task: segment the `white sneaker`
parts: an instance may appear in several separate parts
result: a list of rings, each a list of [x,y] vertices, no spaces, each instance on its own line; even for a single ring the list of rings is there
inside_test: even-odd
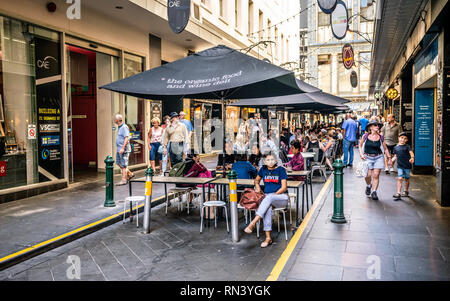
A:
[[[394,168],[392,166],[390,169],[390,172],[394,172]]]

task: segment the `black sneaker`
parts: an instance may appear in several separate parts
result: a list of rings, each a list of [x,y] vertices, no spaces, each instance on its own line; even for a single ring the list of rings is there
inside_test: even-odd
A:
[[[409,192],[408,191],[405,191],[400,195],[404,197],[409,197]]]
[[[366,186],[366,191],[365,192],[368,197],[371,193],[371,186]]]
[[[374,200],[378,200],[378,197],[376,191],[373,191],[371,194],[371,198]]]
[[[394,199],[394,201],[398,201],[401,200],[401,195],[399,193],[395,193],[397,194],[393,195]]]

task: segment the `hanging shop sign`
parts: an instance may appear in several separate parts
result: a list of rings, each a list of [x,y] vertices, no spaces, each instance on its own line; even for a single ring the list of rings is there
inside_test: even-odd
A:
[[[342,57],[344,66],[346,69],[350,69],[353,67],[354,63],[354,52],[352,47],[350,44],[346,44],[343,46],[342,53]]]
[[[318,0],[318,4],[320,9],[325,13],[327,14],[331,14],[335,8],[338,1],[336,0]]]
[[[345,38],[348,28],[348,13],[347,8],[345,3],[341,1],[338,1],[335,8],[330,15],[330,22],[332,30],[334,37],[340,40]]]
[[[173,31],[177,34],[181,33],[186,27],[188,23],[190,15],[190,0],[169,0],[167,5],[168,9],[168,19],[169,25]]]
[[[353,88],[356,88],[358,83],[358,77],[356,72],[354,71],[352,71],[350,75],[350,79],[351,85]]]
[[[395,88],[390,88],[386,93],[386,97],[387,95],[388,99],[392,100],[397,98],[399,94],[398,90],[395,89]]]

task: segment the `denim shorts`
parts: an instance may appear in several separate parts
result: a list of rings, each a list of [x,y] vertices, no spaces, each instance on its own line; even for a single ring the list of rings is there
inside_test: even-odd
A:
[[[122,167],[126,167],[128,166],[129,152],[125,152],[122,154],[121,154],[118,152],[117,151],[116,158],[116,164]]]
[[[410,179],[410,175],[411,169],[408,169],[398,168],[398,178]]]
[[[157,143],[151,143],[150,157],[150,161],[155,161],[156,159],[156,157],[158,154],[160,162],[162,159],[162,154],[158,153],[158,150],[161,145],[159,142],[155,142]]]
[[[368,166],[369,171],[370,170],[377,169],[383,169],[385,166],[384,157],[385,156],[381,154],[381,155],[374,157],[372,157],[365,155]]]

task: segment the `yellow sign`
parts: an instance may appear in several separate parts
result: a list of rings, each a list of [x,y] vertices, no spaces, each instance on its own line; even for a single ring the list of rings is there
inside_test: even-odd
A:
[[[386,92],[386,97],[387,95],[388,99],[392,100],[397,98],[399,94],[399,93],[395,88],[391,88]]]

